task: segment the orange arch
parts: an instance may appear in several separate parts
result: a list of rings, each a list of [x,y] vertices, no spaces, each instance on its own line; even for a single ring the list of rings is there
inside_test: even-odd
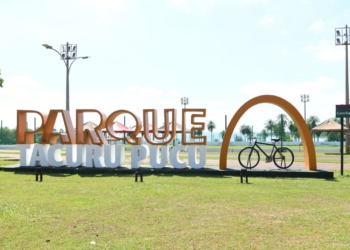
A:
[[[303,118],[296,108],[291,104],[285,100],[279,97],[271,95],[264,95],[253,98],[242,105],[232,118],[227,128],[223,141],[220,155],[220,159],[219,166],[221,170],[226,170],[227,166],[227,156],[229,147],[230,139],[237,124],[239,120],[246,111],[250,108],[258,104],[264,103],[268,103],[273,104],[281,108],[289,115],[296,125],[299,132],[304,150],[305,164],[305,169],[310,170],[317,170],[317,166],[315,149],[311,134]]]

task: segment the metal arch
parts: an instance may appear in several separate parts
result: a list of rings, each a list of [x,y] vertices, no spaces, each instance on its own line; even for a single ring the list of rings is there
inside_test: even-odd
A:
[[[221,149],[220,156],[219,166],[220,170],[227,170],[227,156],[231,137],[236,126],[239,120],[246,111],[252,107],[258,104],[267,103],[273,104],[283,109],[291,118],[296,125],[299,132],[303,147],[305,150],[304,154],[305,162],[305,169],[310,170],[317,170],[317,165],[315,149],[311,134],[303,118],[296,108],[291,104],[285,100],[279,97],[271,95],[263,95],[251,99],[241,106],[232,118],[228,126],[223,140]]]

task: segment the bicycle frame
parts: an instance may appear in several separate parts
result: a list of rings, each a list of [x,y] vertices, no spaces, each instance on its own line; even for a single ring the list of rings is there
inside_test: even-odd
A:
[[[252,148],[255,148],[255,145],[266,157],[267,158],[272,158],[273,154],[275,151],[276,150],[277,152],[276,142],[274,143],[269,143],[257,142],[256,139]],[[265,152],[259,145],[259,144],[261,145],[265,145],[272,146],[272,150],[271,151],[270,156],[266,153]]]

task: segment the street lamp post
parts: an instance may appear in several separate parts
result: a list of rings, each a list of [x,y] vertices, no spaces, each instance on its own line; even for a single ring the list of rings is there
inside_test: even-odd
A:
[[[304,102],[304,119],[306,122],[306,102],[309,102],[309,95],[304,94],[302,95],[301,96],[301,102]]]
[[[186,104],[187,106],[189,102],[189,98],[188,97],[184,97],[182,98],[181,99],[181,104],[184,105],[184,109],[186,109]]]
[[[350,31],[348,26],[347,25],[344,27],[335,29],[335,45],[339,46],[341,45],[345,45],[345,104],[348,105],[349,103],[349,87],[348,66],[348,47],[350,35]],[[350,135],[349,131],[346,131],[346,152],[349,153],[349,135]],[[345,118],[346,123],[346,127],[349,128],[349,118]]]
[[[53,50],[59,54],[61,59],[64,63],[66,67],[66,110],[68,111],[70,110],[69,97],[69,75],[72,64],[78,59],[83,58],[81,59],[86,59],[90,58],[89,56],[77,57],[77,44],[69,44],[68,42],[65,44],[61,45],[61,51],[59,52],[51,46],[47,44],[43,44],[43,45],[46,49],[50,49]],[[71,63],[68,61],[72,59]]]

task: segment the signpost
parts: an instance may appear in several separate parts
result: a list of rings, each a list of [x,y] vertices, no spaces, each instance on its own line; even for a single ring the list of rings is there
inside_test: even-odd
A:
[[[340,142],[341,148],[341,175],[343,175],[343,162],[344,157],[343,153],[343,149],[344,127],[343,123],[344,117],[347,118],[349,118],[350,116],[350,105],[336,105],[336,116],[337,118],[341,118],[341,134],[340,139],[341,137],[341,144]]]

